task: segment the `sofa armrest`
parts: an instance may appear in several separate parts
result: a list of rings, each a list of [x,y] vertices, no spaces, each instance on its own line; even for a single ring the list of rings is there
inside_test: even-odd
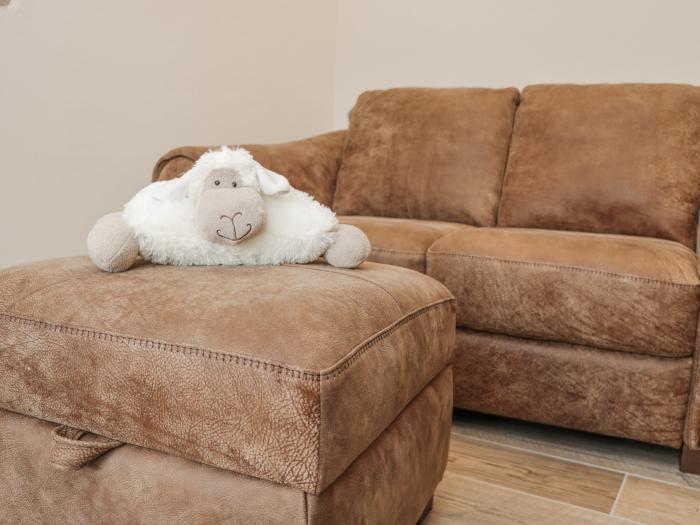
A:
[[[330,207],[335,189],[336,177],[339,169],[347,131],[341,130],[320,135],[302,140],[278,144],[264,145],[240,145],[250,151],[254,158],[266,168],[284,175],[288,178],[293,187],[311,194],[321,203]],[[185,146],[176,148],[163,155],[156,163],[152,176],[153,181],[169,180],[178,177],[191,168],[195,161],[204,153],[217,146]]]
[[[683,440],[686,447],[692,450],[700,450],[700,319],[696,334],[695,350],[693,357],[693,366],[690,379],[690,388]],[[696,244],[695,249],[698,260],[698,264],[696,267],[700,274],[700,225],[696,231]]]
[[[700,353],[696,347],[691,375],[690,393],[688,401],[688,407],[685,425],[684,439],[683,440],[686,446],[692,450],[700,450]]]

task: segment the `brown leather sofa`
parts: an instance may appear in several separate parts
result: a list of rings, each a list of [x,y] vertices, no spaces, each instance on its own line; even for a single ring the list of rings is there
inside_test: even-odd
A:
[[[540,85],[517,89],[396,89],[363,93],[351,113],[349,129],[286,144],[246,146],[263,165],[287,175],[292,183],[334,209],[344,221],[362,228],[373,242],[372,260],[416,269],[444,282],[457,298],[457,338],[454,371],[456,407],[623,437],[683,449],[682,469],[700,471],[700,357],[696,351],[700,288],[697,253],[698,209],[700,202],[700,88],[689,85]],[[154,167],[154,181],[179,176],[207,147],[182,147],[165,154]]]

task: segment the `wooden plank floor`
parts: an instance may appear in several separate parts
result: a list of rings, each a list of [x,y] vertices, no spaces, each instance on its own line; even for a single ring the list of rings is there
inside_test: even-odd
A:
[[[627,441],[469,413],[456,413],[449,459],[444,479],[436,491],[433,510],[426,521],[426,525],[452,525],[456,524],[491,525],[511,524],[524,525],[595,524],[700,525],[700,477],[678,473],[677,451]]]

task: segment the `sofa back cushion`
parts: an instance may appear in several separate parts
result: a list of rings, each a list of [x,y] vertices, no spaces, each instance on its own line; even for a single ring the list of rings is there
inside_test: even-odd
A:
[[[350,126],[334,198],[334,210],[343,215],[364,215],[450,221],[482,226],[494,225],[518,94],[515,88],[497,89],[458,88],[452,89],[420,88],[402,88],[362,93],[350,115]]]
[[[615,233],[672,239],[693,248],[695,244],[696,219],[700,197],[700,88],[683,85],[622,84],[618,85],[545,85],[526,87],[516,116],[498,221],[499,226],[573,230],[604,233]]]

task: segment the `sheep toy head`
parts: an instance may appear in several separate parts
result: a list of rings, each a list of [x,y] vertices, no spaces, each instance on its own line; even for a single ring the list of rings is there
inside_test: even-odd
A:
[[[266,220],[266,209],[263,195],[272,196],[289,192],[290,186],[286,178],[263,167],[244,149],[232,150],[224,147],[219,151],[211,152],[205,155],[185,181],[192,179],[189,190],[194,197],[195,205],[195,225],[201,236],[208,241],[234,245],[252,238],[262,230]]]
[[[349,268],[357,266],[369,256],[370,244],[364,233],[352,226],[339,224],[334,213],[307,194],[291,187],[286,177],[265,168],[245,149],[222,147],[201,156],[190,170],[177,179],[155,182],[138,192],[124,207],[124,211],[107,215],[98,220],[88,236],[88,254],[100,269],[111,272],[128,270],[139,256],[154,263],[182,265],[242,265],[300,263],[313,262],[323,255],[328,264]]]

